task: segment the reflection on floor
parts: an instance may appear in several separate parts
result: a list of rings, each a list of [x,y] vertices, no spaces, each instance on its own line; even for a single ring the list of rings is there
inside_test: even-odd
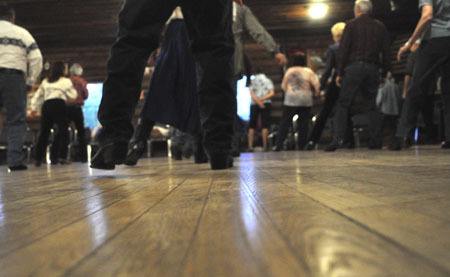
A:
[[[76,164],[37,169],[22,173],[9,174],[2,168],[0,188],[0,276],[108,276],[112,275],[151,276],[422,276],[450,276],[450,153],[434,147],[424,147],[397,153],[388,152],[346,151],[329,154],[321,152],[299,152],[243,154],[234,169],[221,172],[211,172],[206,165],[194,165],[191,161],[173,162],[166,159],[143,160],[137,168],[120,167],[116,172],[90,171],[86,165]]]

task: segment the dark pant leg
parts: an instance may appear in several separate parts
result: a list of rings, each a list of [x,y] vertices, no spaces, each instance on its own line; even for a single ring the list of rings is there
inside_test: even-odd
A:
[[[444,107],[444,112],[445,140],[450,143],[450,59],[442,66],[441,71],[441,85],[442,95]]]
[[[298,107],[294,107],[284,106],[283,109],[283,114],[280,123],[278,131],[277,138],[276,146],[280,148],[282,147],[285,140],[287,136],[288,130],[289,132],[289,127],[292,126],[292,121],[293,117],[297,112]]]
[[[86,161],[87,159],[87,146],[85,130],[84,121],[84,117],[83,112],[81,107],[77,106],[67,106],[66,110],[67,114],[68,122],[73,122],[77,131],[77,136],[79,151],[78,155],[81,161]]]
[[[24,162],[23,148],[26,132],[26,103],[27,99],[26,95],[25,80],[23,75],[17,74],[2,74],[0,87],[2,87],[0,94],[4,106],[6,110],[6,116],[5,127],[7,131],[7,160],[9,166],[18,166]]]
[[[51,147],[50,158],[52,162],[57,163],[61,159],[67,159],[67,149],[69,141],[68,122],[67,115],[66,106],[65,102],[61,100],[57,101],[52,101],[52,107],[51,111],[49,115],[56,126],[56,131],[53,143]]]
[[[161,30],[164,24],[176,6],[178,1],[172,0],[127,0],[119,16],[119,30],[118,39],[112,47],[107,69],[108,76],[104,84],[104,88],[103,95],[99,111],[99,120],[103,127],[102,135],[100,139],[108,141],[124,141],[128,142],[133,133],[133,127],[131,122],[135,107],[140,93],[144,70],[151,52],[158,47],[158,42]]]
[[[53,110],[52,104],[47,101],[45,101],[42,107],[40,125],[40,131],[38,139],[35,150],[35,157],[36,161],[45,161],[45,157],[49,140],[50,131],[54,123],[52,114]]]
[[[361,89],[362,84],[365,78],[364,66],[355,64],[357,65],[351,65],[346,68],[345,74],[341,90],[337,104],[336,108],[336,112],[334,118],[334,123],[335,131],[334,135],[336,140],[344,140],[347,131],[348,125],[349,111],[357,94]]]
[[[319,142],[328,119],[332,112],[334,108],[339,97],[339,88],[335,85],[332,84],[327,91],[325,97],[325,102],[323,107],[315,122],[313,129],[309,138],[309,141],[314,141],[312,142],[318,143]]]
[[[234,130],[233,124],[236,116],[236,99],[233,89],[233,67],[234,41],[232,30],[232,0],[182,0],[182,6],[184,15],[191,38],[193,40],[192,49],[194,54],[203,73],[199,87],[199,92],[200,114],[204,136],[204,145],[209,153],[229,153],[231,150],[232,141]]]
[[[365,69],[366,77],[363,83],[361,93],[362,91],[364,98],[365,102],[365,108],[369,122],[368,128],[370,137],[369,145],[376,147],[381,147],[382,145],[381,124],[382,126],[382,115],[379,111],[376,105],[376,98],[380,82],[379,71],[378,67],[374,65],[365,65]]]
[[[298,144],[299,150],[301,150],[306,146],[307,142],[308,135],[310,122],[311,122],[311,108],[309,107],[300,107],[298,110],[299,117],[298,126]]]
[[[410,130],[416,127],[417,123],[417,118],[420,111],[421,107],[427,96],[428,90],[431,86],[430,85],[435,79],[436,73],[444,67],[448,62],[450,58],[450,37],[446,38],[437,38],[422,42],[421,48],[419,50],[411,82],[411,86],[405,101],[406,108],[406,112],[404,124],[405,127],[400,130],[403,132],[397,132],[397,136],[406,137]]]

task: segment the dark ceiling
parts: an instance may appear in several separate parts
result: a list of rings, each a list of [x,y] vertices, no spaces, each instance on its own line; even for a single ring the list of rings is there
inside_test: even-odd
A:
[[[117,14],[122,4],[122,0],[9,0],[8,2],[16,8],[18,23],[30,30],[38,42],[47,60],[62,60],[70,62],[79,62],[85,65],[87,77],[91,80],[100,80],[104,79],[105,65],[108,55],[108,49],[115,39]],[[307,42],[315,42],[314,46],[326,47],[330,26],[335,22],[350,19],[352,15],[353,0],[337,0],[321,1],[330,4],[329,15],[326,20],[311,21],[307,13],[308,6],[315,1],[299,0],[246,0],[246,4],[251,8],[263,24],[275,38],[283,44],[290,44],[294,41],[302,43],[304,48],[312,47]],[[403,33],[410,30],[417,17],[416,0],[395,0],[397,10],[392,12],[390,0],[374,0],[375,14],[386,22],[392,33]]]

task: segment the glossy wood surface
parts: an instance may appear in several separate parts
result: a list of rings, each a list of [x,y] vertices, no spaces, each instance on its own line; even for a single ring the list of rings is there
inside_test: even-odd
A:
[[[91,171],[86,165],[77,164],[39,168],[20,173],[8,173],[1,167],[0,180],[0,276],[422,276],[450,276],[450,152],[433,147],[423,147],[396,153],[382,151],[368,152],[364,150],[344,151],[331,154],[320,152],[299,152],[243,154],[231,171],[211,172],[206,165],[195,165],[190,161],[175,162],[165,159],[144,160],[135,168],[120,167],[116,172]]]

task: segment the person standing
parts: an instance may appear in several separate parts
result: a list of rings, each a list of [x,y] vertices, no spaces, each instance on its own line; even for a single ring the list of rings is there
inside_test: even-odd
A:
[[[251,81],[250,90],[251,98],[250,119],[248,135],[248,150],[253,152],[254,137],[256,126],[257,128],[259,117],[261,120],[263,148],[266,152],[268,148],[268,141],[270,122],[271,103],[271,99],[275,95],[273,82],[263,73],[258,73]]]
[[[281,66],[285,66],[287,63],[287,57],[281,52],[281,48],[280,46],[261,24],[249,7],[233,3],[233,31],[235,44],[234,63],[234,78],[233,82],[235,94],[237,97],[237,82],[245,75],[245,60],[244,41],[247,33],[255,41],[266,49],[273,57],[276,63]],[[235,111],[236,116],[235,123],[235,135],[233,138],[233,154],[235,157],[239,156],[240,150],[240,141],[239,122],[237,112],[237,108]]]
[[[289,129],[292,124],[292,120],[295,115],[299,115],[298,126],[299,135],[298,142],[299,150],[303,150],[306,146],[309,127],[311,116],[311,109],[313,105],[313,99],[314,95],[318,95],[320,91],[320,83],[317,75],[310,68],[306,67],[306,56],[303,54],[298,54],[293,59],[292,66],[287,71],[282,82],[282,88],[285,93],[284,101],[283,114],[278,133],[276,145],[273,150],[276,151],[281,151]]]
[[[343,147],[345,134],[348,127],[348,121],[350,110],[354,105],[355,99],[362,99],[360,110],[368,115],[370,140],[369,143],[369,149],[379,149],[382,147],[381,130],[381,115],[376,106],[376,98],[380,81],[379,71],[381,66],[384,76],[390,68],[390,39],[388,31],[383,23],[370,17],[373,8],[371,0],[356,0],[354,8],[355,18],[347,23],[339,49],[341,58],[338,68],[337,84],[342,86],[334,118],[335,122],[335,133],[332,143],[324,150],[331,152]]]
[[[226,169],[233,166],[233,160],[231,156],[231,142],[233,135],[233,122],[235,117],[236,103],[233,91],[232,78],[233,74],[232,59],[234,51],[234,42],[232,32],[232,0],[185,0],[177,1],[155,0],[126,0],[119,17],[119,29],[118,38],[112,48],[108,66],[108,76],[104,84],[104,90],[99,112],[99,120],[103,127],[102,132],[99,137],[100,148],[92,160],[91,167],[96,169],[113,170],[116,165],[124,163],[127,155],[128,143],[133,133],[133,127],[131,122],[135,106],[140,94],[144,70],[150,54],[158,47],[161,30],[177,5],[181,6],[192,43],[192,50],[203,73],[199,88],[200,113],[202,125],[204,144],[210,159],[211,168],[215,170]]]
[[[26,133],[27,84],[32,86],[38,78],[42,70],[42,55],[35,40],[29,32],[21,27],[15,25],[15,12],[12,7],[4,3],[0,3],[0,104],[6,108],[7,152],[7,159],[9,170],[14,171],[28,169],[24,163],[23,146]]]
[[[69,123],[73,122],[77,131],[78,147],[78,158],[82,163],[86,163],[88,158],[87,155],[87,145],[85,132],[84,117],[83,113],[82,108],[86,99],[88,98],[89,94],[87,87],[87,81],[82,77],[83,73],[83,67],[79,64],[76,63],[71,66],[69,70],[70,74],[70,80],[72,81],[73,85],[77,92],[77,98],[72,102],[68,103],[66,110]]]
[[[324,105],[316,121],[313,129],[309,137],[305,150],[314,150],[322,135],[328,119],[335,107],[340,93],[340,89],[336,83],[338,60],[338,54],[339,46],[346,24],[343,22],[339,22],[332,26],[331,32],[335,43],[329,47],[326,56],[326,67],[320,81],[321,89],[326,91]],[[354,147],[353,130],[353,125],[350,115],[349,118],[345,141],[348,145],[348,147]]]
[[[382,132],[387,128],[389,130],[391,142],[395,136],[395,132],[400,111],[401,92],[400,88],[393,77],[391,72],[388,72],[387,76],[384,82],[379,89],[378,94],[376,100],[377,105],[381,112],[383,117],[382,122]]]
[[[445,140],[442,144],[442,149],[450,149],[450,30],[449,26],[450,18],[450,2],[447,0],[419,0],[419,7],[421,10],[421,17],[410,39],[398,50],[398,61],[406,53],[411,50],[414,41],[422,37],[422,42],[418,52],[410,87],[405,99],[406,113],[405,128],[398,128],[396,144],[391,149],[399,151],[402,147],[402,139],[416,126],[417,116],[420,111],[421,104],[426,97],[431,83],[435,81],[436,74],[440,72],[441,78],[441,85],[444,108]]]
[[[68,123],[66,103],[73,101],[77,98],[78,94],[69,78],[64,77],[65,69],[65,64],[62,62],[57,62],[51,65],[49,77],[43,80],[39,88],[35,93],[32,99],[32,110],[36,111],[40,108],[40,103],[43,103],[41,110],[41,128],[35,152],[35,165],[38,167],[42,165],[46,155],[50,132],[53,126],[57,125],[57,131],[53,141],[50,153],[51,163],[55,165],[59,163],[63,164],[67,164]]]

